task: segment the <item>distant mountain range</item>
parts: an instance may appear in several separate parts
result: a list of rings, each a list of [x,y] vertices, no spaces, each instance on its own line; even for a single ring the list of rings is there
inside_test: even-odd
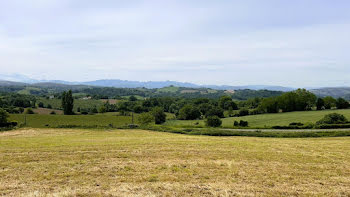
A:
[[[68,88],[73,90],[95,86],[102,87],[130,88],[138,88],[157,89],[171,86],[189,88],[208,88],[218,90],[244,90],[242,89],[259,90],[284,91],[284,92],[291,91],[295,90],[295,88],[279,86],[259,85],[236,86],[222,85],[200,85],[192,83],[179,82],[175,81],[149,81],[147,82],[110,79],[82,82],[73,82],[57,80],[37,80],[21,75],[0,75],[0,86],[23,86],[30,85],[34,87],[46,88],[50,87],[56,89],[66,89]],[[321,97],[330,96],[337,98],[342,97],[350,100],[350,87],[325,87],[323,88],[307,88],[308,90]]]
[[[234,86],[224,85],[200,85],[192,83],[172,81],[149,81],[145,82],[137,81],[133,81],[114,79],[105,79],[92,81],[82,82],[74,82],[58,80],[37,80],[18,74],[12,75],[0,75],[0,80],[7,81],[26,83],[32,84],[37,83],[51,83],[71,85],[80,85],[97,86],[106,87],[129,88],[140,88],[142,87],[150,89],[167,87],[169,86],[173,86],[191,88],[209,88],[219,90],[239,90],[243,89],[260,90],[267,89],[265,90],[280,91],[291,91],[295,89],[295,88],[279,86],[261,85]]]

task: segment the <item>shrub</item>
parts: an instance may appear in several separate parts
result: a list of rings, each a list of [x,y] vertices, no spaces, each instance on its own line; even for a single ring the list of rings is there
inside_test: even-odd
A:
[[[51,115],[55,115],[57,113],[55,111],[51,111],[50,113]]]
[[[48,109],[52,109],[52,108],[51,104],[48,104],[47,107]]]
[[[206,122],[206,126],[213,127],[220,127],[222,123],[221,119],[217,116],[209,116],[208,118],[207,116]]]
[[[298,122],[293,122],[288,125],[290,126],[302,126],[305,124]]]
[[[27,108],[25,113],[28,114],[34,114],[34,110],[33,112],[32,108]]]
[[[234,126],[237,127],[239,126],[239,122],[238,121],[234,121]]]
[[[239,125],[239,126],[244,127],[248,127],[248,121],[246,121],[240,120]]]
[[[325,115],[323,119],[319,120],[316,124],[320,125],[321,124],[344,124],[348,122],[348,121],[344,115],[336,113],[333,113]]]
[[[147,125],[151,124],[155,122],[155,117],[151,114],[153,113],[148,112],[147,113],[143,113],[139,115],[138,120],[138,122],[142,125]]]

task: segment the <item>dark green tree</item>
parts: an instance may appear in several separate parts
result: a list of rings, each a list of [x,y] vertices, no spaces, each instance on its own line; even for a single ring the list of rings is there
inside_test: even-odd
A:
[[[338,98],[336,101],[336,105],[337,109],[345,109],[349,108],[349,102],[342,98]]]
[[[178,117],[178,119],[183,120],[194,120],[200,118],[201,114],[198,108],[189,104],[186,105],[180,109]]]
[[[331,108],[336,106],[336,99],[332,98],[334,97],[328,96],[323,98],[325,105],[325,109],[331,109]]]
[[[3,124],[9,123],[8,122],[9,115],[4,109],[0,108],[0,125]]]
[[[155,122],[155,124],[161,124],[165,122],[166,120],[166,114],[165,114],[163,109],[160,107],[157,107],[153,108],[152,112],[151,112],[154,118]]]
[[[233,101],[231,97],[229,96],[222,96],[219,100],[219,107],[220,107],[225,110],[227,110],[231,108],[234,110],[238,109],[237,104],[234,102]]]
[[[219,127],[223,124],[222,123],[221,119],[217,116],[209,116],[208,118],[207,116],[206,122],[205,120],[206,126],[213,127]]]
[[[72,115],[74,114],[73,110],[74,104],[74,99],[72,95],[72,91],[70,89],[68,92],[64,91],[62,95],[62,106],[64,113],[64,115]]]
[[[317,110],[321,110],[325,107],[325,103],[323,99],[322,98],[318,98],[316,104],[316,106]]]

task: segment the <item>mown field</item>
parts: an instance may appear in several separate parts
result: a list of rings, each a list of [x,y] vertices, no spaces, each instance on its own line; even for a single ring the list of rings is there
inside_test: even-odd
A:
[[[90,130],[68,129],[22,129],[0,133],[0,196],[153,196],[350,196],[350,137],[328,138],[312,138],[294,139],[239,137],[223,137],[193,136],[137,130]]]
[[[280,126],[284,126],[288,125],[293,122],[310,123],[314,123],[323,118],[326,114],[333,113],[337,113],[342,114],[350,120],[350,109],[345,109],[343,110],[330,110],[314,111],[292,112],[272,114],[267,114],[255,115],[240,117],[236,117],[226,118],[222,119],[223,123],[222,126],[225,127],[232,128],[235,120],[237,121],[244,120],[249,122],[249,127],[256,128],[261,128],[274,126],[278,125]],[[205,126],[204,120],[172,120],[165,123],[165,125],[170,126],[180,126],[178,127],[185,126]]]

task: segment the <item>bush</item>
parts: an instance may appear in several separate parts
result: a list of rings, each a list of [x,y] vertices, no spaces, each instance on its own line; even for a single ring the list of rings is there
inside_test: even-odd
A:
[[[209,116],[208,118],[207,116],[206,122],[206,126],[213,127],[220,127],[222,123],[221,119],[217,116]]]
[[[348,122],[348,121],[344,115],[336,113],[333,113],[325,115],[323,119],[319,120],[316,124],[320,125],[321,124],[344,124]]]
[[[27,108],[25,113],[28,114],[34,114],[34,112],[32,108]]]
[[[139,115],[138,120],[138,122],[142,125],[147,125],[151,124],[155,122],[155,119],[153,115],[149,112],[145,113],[143,113]]]
[[[241,121],[237,122],[239,121],[234,121],[234,126],[237,127],[248,127],[248,121],[239,120]]]
[[[56,112],[55,111],[51,111],[50,114],[52,115],[56,115]]]
[[[239,126],[244,127],[248,127],[248,121],[246,121],[240,120],[239,125]]]
[[[52,108],[51,104],[48,104],[47,107],[48,109],[52,109]]]
[[[350,124],[322,124],[318,125],[314,128],[321,129],[333,129],[346,128],[350,128]]]
[[[302,126],[305,124],[298,122],[293,122],[288,125],[290,126]]]

